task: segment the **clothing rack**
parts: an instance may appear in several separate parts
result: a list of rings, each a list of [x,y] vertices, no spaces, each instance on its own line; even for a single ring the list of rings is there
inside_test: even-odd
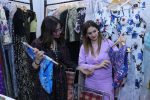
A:
[[[8,0],[11,1],[21,3],[25,4],[29,4],[30,5],[30,9],[33,10],[33,0],[30,0],[30,4],[29,2],[18,1],[14,0]]]
[[[74,0],[61,2],[49,4],[47,4],[47,0],[44,0],[44,18],[46,15],[46,10],[47,6],[60,4],[73,2],[80,1],[84,1],[82,0]]]

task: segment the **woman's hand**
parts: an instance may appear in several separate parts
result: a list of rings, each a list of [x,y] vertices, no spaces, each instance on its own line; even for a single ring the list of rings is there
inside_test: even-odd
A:
[[[85,69],[85,68],[79,66],[77,69],[87,76],[89,76],[93,74],[94,70]]]
[[[126,40],[123,35],[124,34],[121,34],[118,39],[112,46],[113,47],[117,45],[117,44],[121,44],[121,46],[125,45],[126,41]],[[110,47],[108,50],[109,52]]]
[[[104,60],[101,64],[101,68],[106,68],[112,63],[110,61],[106,60]]]
[[[36,70],[39,66],[41,61],[44,57],[44,52],[42,51],[40,51],[36,48],[34,48],[35,55],[35,59],[33,63],[32,64],[32,65]]]
[[[101,68],[106,68],[112,63],[108,60],[103,60],[102,63],[98,64],[97,63],[94,67],[95,70]]]
[[[126,40],[123,35],[119,35],[121,36],[118,38],[117,42],[123,44],[121,45],[125,45]]]
[[[41,61],[44,57],[44,52],[43,51],[39,51],[36,47],[34,50],[35,54],[35,62],[38,64],[40,64]]]

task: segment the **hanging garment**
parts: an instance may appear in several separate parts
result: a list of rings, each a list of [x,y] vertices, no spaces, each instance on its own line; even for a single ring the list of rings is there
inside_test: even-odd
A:
[[[15,83],[14,85],[14,82],[16,82],[15,77],[16,74],[15,73],[14,58],[14,56],[13,45],[9,44],[11,45],[3,46],[3,54],[5,65],[4,70],[6,71],[4,72],[5,78],[4,76],[6,84],[5,86],[6,88],[6,94],[7,96],[15,98],[15,93],[14,88],[16,87],[13,87],[17,84]]]
[[[66,10],[60,14],[60,18],[62,22],[63,20],[63,25],[65,25],[65,32],[66,30],[65,34],[65,38],[67,41],[67,45],[69,49],[70,56],[72,61],[77,64],[78,62],[78,57],[80,45],[80,40],[81,32],[80,32],[82,27],[83,21],[84,23],[85,15],[85,8],[77,8],[76,11],[72,12],[72,14],[75,14],[72,16],[71,16],[73,20],[71,21],[73,22],[68,22],[69,20],[68,21],[69,16],[68,12],[70,12],[71,14],[70,10],[72,9],[68,10]],[[71,31],[70,31],[69,31],[71,27],[71,30],[72,30],[75,37],[75,39],[76,40],[72,41],[69,40],[70,36],[71,35],[69,35]],[[72,25],[70,24],[66,24],[69,23],[73,23],[71,24],[73,25],[68,27],[68,25]],[[74,15],[77,17],[75,17],[73,18]],[[76,14],[77,12],[77,15]]]
[[[145,48],[150,48],[150,32],[148,33],[146,33],[144,44]]]
[[[14,31],[13,36],[14,52],[14,56],[16,76],[17,83],[18,89],[18,94],[17,99],[26,100],[32,100],[33,86],[34,86],[32,78],[33,77],[32,75],[31,68],[29,63],[29,59],[22,47],[22,41],[27,42],[27,39],[30,33],[30,20],[28,20],[28,13],[27,13],[23,11],[19,8],[17,8],[17,10],[15,14],[14,15],[13,21]]]
[[[79,41],[80,38],[79,37],[77,33],[76,35],[74,28],[77,21],[77,10],[74,6],[74,8],[68,10],[68,13],[66,21],[68,22],[66,22],[67,26],[65,32],[65,39],[69,41],[69,42],[78,41]]]
[[[71,60],[76,64],[78,64],[78,60],[80,47],[80,41],[76,41],[72,42],[68,42],[67,44],[69,51]]]
[[[68,10],[63,10],[65,11],[61,12],[60,17],[60,19],[62,23],[64,31],[65,31],[65,30],[67,26],[66,21],[67,23],[66,18],[67,20]]]
[[[0,33],[3,38],[2,39],[3,45],[6,45],[12,43],[12,40],[10,35],[7,21],[5,11],[1,5],[0,6]]]
[[[13,36],[14,48],[15,59],[15,63],[16,69],[15,67],[16,75],[18,90],[18,97],[16,97],[20,100],[20,99],[23,100],[33,100],[31,99],[32,95],[33,85],[32,77],[31,75],[32,75],[30,70],[30,66],[28,61],[28,57],[22,47],[22,45],[21,41],[26,41],[26,38],[25,37],[21,37],[17,35],[15,35]]]
[[[122,46],[118,51],[114,51],[113,48],[110,48],[109,52],[108,52],[112,66],[114,67],[114,83],[113,84],[114,88],[120,87],[121,83],[122,83],[124,78],[127,76],[128,70],[128,62],[127,47],[126,46]]]
[[[5,95],[5,90],[4,80],[3,77],[4,79],[3,74],[2,66],[3,68],[2,63],[0,60],[0,95],[1,94]],[[0,58],[1,61],[3,59]]]
[[[11,97],[15,97],[14,94],[14,87],[15,81],[14,76],[15,78],[14,65],[14,60],[13,62],[14,58],[13,60],[14,55],[12,54],[14,54],[13,51],[13,45],[11,44],[12,42],[12,38],[10,33],[8,24],[9,22],[8,23],[9,19],[9,12],[7,8],[5,6],[4,8],[8,11],[3,12],[5,11],[2,9],[0,9],[1,10],[0,13],[1,11],[0,18],[0,33],[2,37],[1,41],[2,40],[1,46],[2,46],[3,61],[5,66],[4,67],[4,80],[5,84],[6,94],[7,95]],[[4,15],[7,15],[7,19],[6,21],[6,16]]]
[[[14,27],[14,34],[17,34],[19,36],[26,36],[29,40],[30,26],[30,20],[27,19],[31,17],[29,17],[29,12],[27,12],[29,11],[25,12],[21,10],[23,9],[17,8],[17,10],[14,15],[13,21]]]
[[[33,40],[37,39],[36,38],[36,34],[37,24],[37,20],[35,12],[28,10],[28,16],[30,19],[30,29],[29,40],[29,44],[31,44]]]
[[[143,9],[141,13],[141,17],[143,18],[146,23],[146,31],[144,40],[144,44],[143,57],[143,63],[144,77],[143,86],[141,90],[140,100],[149,100],[150,96],[150,73],[149,75],[150,65],[149,67],[150,63],[149,60],[150,62],[150,22],[149,18],[150,12],[148,12],[150,8],[150,6],[145,6],[147,7]],[[146,1],[146,5],[148,2],[149,1]],[[145,2],[144,0],[143,2]]]
[[[15,65],[14,62],[14,49],[13,44],[9,44],[9,47],[7,46],[8,51],[9,61],[11,68],[10,66],[11,70],[10,68],[11,72],[12,81],[13,87],[12,85],[13,89],[14,97],[16,98],[18,95],[18,91],[16,79]],[[12,3],[7,3],[5,6],[7,7],[9,11],[8,22],[9,31],[11,36],[11,38],[14,32],[13,27],[13,17],[17,9],[17,8],[16,4],[11,2]]]
[[[85,21],[85,16],[86,8],[82,7],[78,8],[77,7],[78,16],[77,17],[77,21],[74,29],[76,33],[81,34],[81,32],[82,26]]]
[[[81,36],[80,32],[80,28],[81,28],[79,24],[79,28],[77,24],[82,23],[83,20],[84,22],[84,18],[82,19],[79,19],[79,17],[81,18],[81,16],[84,17],[84,15],[85,14],[81,15],[82,9],[83,11],[82,7],[81,9],[78,9],[74,7],[74,8],[68,10],[68,12],[66,20],[65,38],[67,42],[67,45],[69,49],[70,56],[72,61],[77,64],[78,60],[78,57],[80,45],[80,36]],[[80,33],[75,32],[77,31]],[[79,11],[81,10],[81,12]],[[77,12],[78,11],[80,12]]]
[[[144,77],[143,85],[140,93],[140,100],[149,100],[150,96],[150,72],[149,74],[150,66],[149,67],[150,63],[149,60],[150,62],[150,57],[149,59],[150,55],[150,40],[149,42],[150,38],[150,33],[148,33],[150,32],[146,33],[144,44],[144,48],[143,52],[144,50],[143,57],[143,63]]]
[[[5,90],[6,92],[4,81],[4,66],[2,58],[2,52],[1,41],[0,42],[0,94],[6,95],[5,94]],[[0,39],[1,40],[1,36]]]
[[[95,20],[95,14],[94,10],[95,2],[98,0],[84,0],[84,1],[86,5],[86,12],[85,21],[90,20]]]
[[[142,66],[143,60],[143,45],[142,38],[140,33],[136,33],[132,32],[134,33],[125,35],[126,41],[126,45],[131,48],[131,53],[128,55],[130,56],[129,63],[129,71],[127,76],[127,80],[124,86],[124,87],[121,88],[119,93],[118,100],[128,100],[126,99],[132,100],[139,99],[140,94],[140,90],[142,86],[143,76]],[[134,91],[132,92],[130,94],[130,91]],[[138,28],[137,29],[138,31]]]

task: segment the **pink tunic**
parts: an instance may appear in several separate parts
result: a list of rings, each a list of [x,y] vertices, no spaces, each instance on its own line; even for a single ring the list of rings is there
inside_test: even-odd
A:
[[[102,91],[107,93],[111,96],[111,100],[114,100],[114,90],[112,85],[113,81],[112,76],[112,68],[111,63],[106,70],[106,68],[102,68],[95,70],[94,74],[88,77],[86,77],[85,82],[85,86],[89,88],[96,89],[94,90]],[[102,42],[101,49],[99,54],[96,58],[91,55],[91,52],[88,53],[90,54],[85,54],[84,48],[83,45],[81,46],[79,56],[79,65],[83,67],[84,66],[86,68],[91,67],[96,64],[100,64],[103,60],[109,60],[110,62],[110,59],[108,55],[108,51],[107,53],[109,47],[113,45],[113,44],[114,43],[109,40],[102,40]],[[104,96],[104,100],[109,100],[108,96]],[[115,49],[117,49],[116,47]]]

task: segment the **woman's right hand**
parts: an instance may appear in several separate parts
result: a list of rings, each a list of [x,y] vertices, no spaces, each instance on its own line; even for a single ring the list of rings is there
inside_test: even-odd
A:
[[[44,52],[39,50],[36,48],[34,48],[35,56],[35,60],[33,61],[37,64],[40,64],[41,61],[44,57]]]
[[[112,63],[108,60],[103,60],[101,64],[100,63],[100,68],[106,68]]]

